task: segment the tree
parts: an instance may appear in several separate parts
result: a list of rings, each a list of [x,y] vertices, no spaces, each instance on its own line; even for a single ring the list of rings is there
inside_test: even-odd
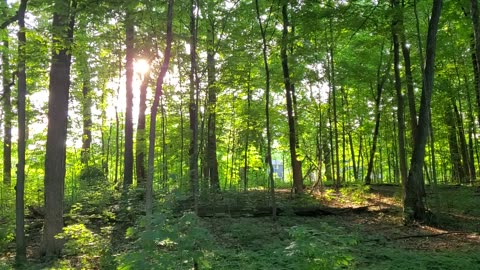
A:
[[[27,0],[21,0],[18,12],[18,23],[19,27],[18,36],[18,62],[17,66],[18,86],[18,99],[17,103],[18,119],[18,144],[17,148],[18,156],[16,190],[16,244],[16,260],[18,263],[22,263],[26,261],[25,219],[25,204],[24,200],[25,182],[25,173],[26,129],[26,96],[27,92],[26,73],[26,51],[25,47],[26,43],[25,24],[25,14],[27,6]]]
[[[170,0],[168,1],[166,45],[163,55],[164,59],[159,73],[157,78],[154,99],[151,109],[150,120],[149,142],[148,163],[148,172],[146,186],[146,204],[147,224],[151,223],[151,219],[153,204],[153,185],[154,163],[155,136],[156,126],[156,118],[161,96],[163,93],[163,87],[164,79],[169,67],[173,34],[172,26],[173,20],[173,7],[174,1]]]
[[[208,116],[207,125],[207,133],[206,156],[206,175],[210,182],[210,188],[214,191],[219,191],[220,187],[218,171],[217,150],[216,125],[216,107],[218,86],[216,80],[216,59],[215,61],[216,52],[215,48],[216,44],[215,40],[216,32],[216,21],[213,12],[209,9],[207,12],[208,25],[207,36],[207,73],[208,81],[207,118]]]
[[[134,46],[134,36],[135,34],[133,12],[127,5],[127,11],[125,20],[126,42],[126,100],[125,125],[124,162],[123,188],[127,188],[133,183],[133,116],[132,112],[133,106],[133,76]]]
[[[405,191],[403,203],[404,209],[404,218],[407,223],[415,221],[423,221],[427,218],[423,199],[424,195],[423,190],[423,169],[425,153],[425,149],[429,127],[429,116],[431,99],[433,88],[435,65],[435,56],[438,26],[443,2],[442,0],[433,0],[432,13],[429,24],[428,30],[426,52],[426,57],[420,106],[418,122],[415,137],[414,145],[409,173],[405,187]]]
[[[189,126],[191,133],[189,152],[189,165],[190,187],[191,194],[194,200],[195,212],[198,213],[198,204],[197,200],[199,187],[198,160],[198,111],[199,83],[197,73],[198,66],[197,65],[197,21],[199,9],[199,5],[197,0],[191,0],[190,19],[189,29],[190,31],[190,58],[189,89],[189,94],[190,98],[189,105],[189,111],[190,121]]]
[[[275,184],[273,176],[272,151],[271,147],[272,143],[272,139],[270,121],[270,70],[268,62],[268,48],[266,26],[262,20],[260,12],[260,9],[258,0],[255,0],[255,4],[256,16],[258,22],[261,35],[262,47],[262,52],[264,68],[266,77],[265,78],[265,114],[266,118],[265,120],[267,139],[267,147],[266,160],[268,168],[268,178],[270,186],[271,201],[272,213],[273,218],[275,219],[277,214],[277,210],[275,194]]]
[[[294,87],[290,79],[287,50],[289,34],[288,6],[288,1],[284,0],[282,3],[282,11],[283,27],[282,31],[281,56],[283,75],[283,80],[285,87],[286,94],[287,114],[289,130],[289,138],[290,154],[293,177],[293,186],[295,193],[303,193],[303,179],[301,165],[300,161],[298,160],[297,149],[297,139],[295,119],[293,104],[294,95],[293,88]]]
[[[63,245],[62,240],[54,238],[58,233],[62,232],[63,224],[63,202],[64,194],[66,149],[68,105],[70,81],[71,52],[70,48],[73,41],[74,17],[76,6],[76,0],[71,1],[55,0],[53,8],[52,35],[52,51],[49,88],[48,117],[48,124],[47,139],[45,161],[45,175],[44,179],[45,187],[45,218],[43,238],[43,250],[47,257],[58,255],[61,250]]]

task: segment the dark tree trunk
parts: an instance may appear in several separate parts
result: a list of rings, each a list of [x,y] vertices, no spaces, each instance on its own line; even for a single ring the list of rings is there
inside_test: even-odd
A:
[[[403,185],[407,180],[407,166],[405,146],[405,134],[404,103],[401,84],[400,65],[400,50],[399,35],[402,36],[402,45],[404,43],[403,13],[398,0],[392,0],[395,15],[392,22],[392,29],[394,53],[394,68],[395,84],[397,103],[397,114],[398,136],[398,145],[400,169],[401,181]],[[408,96],[409,98],[409,104],[411,119],[410,119],[413,135],[415,133],[416,123],[416,118],[415,105],[413,93],[413,85],[412,76],[410,68],[410,57],[408,48],[402,46],[405,61],[408,65],[408,71],[406,70]]]
[[[45,174],[44,178],[45,190],[45,219],[43,239],[43,247],[47,257],[59,255],[63,245],[63,240],[54,238],[58,233],[62,232],[63,226],[63,206],[65,175],[65,169],[68,105],[70,78],[71,55],[69,55],[70,49],[68,46],[60,46],[61,49],[54,49],[52,53],[49,88],[48,117],[48,125],[45,160]],[[53,28],[52,37],[53,47],[58,48],[60,42],[62,44],[68,39],[67,45],[72,43],[73,39],[74,13],[76,6],[75,0],[70,7],[70,1],[56,0],[54,3]]]
[[[460,152],[457,139],[457,130],[455,121],[452,109],[450,107],[445,113],[445,120],[448,127],[448,139],[450,155],[450,158],[452,166],[452,180],[455,181],[462,182],[465,176],[461,163],[461,159]]]
[[[283,79],[285,87],[286,94],[287,114],[289,130],[289,140],[291,164],[292,168],[293,176],[293,187],[296,193],[303,193],[303,182],[301,164],[298,159],[297,150],[297,140],[295,119],[293,107],[292,96],[293,95],[292,90],[293,86],[290,80],[290,74],[289,70],[287,50],[288,44],[288,28],[289,24],[288,19],[288,13],[287,9],[288,3],[287,1],[283,1],[282,8],[283,28],[282,33],[281,54],[281,58],[283,73]]]
[[[208,93],[207,108],[207,115],[208,119],[207,128],[206,157],[206,174],[210,183],[210,187],[212,191],[219,191],[220,187],[218,171],[217,150],[216,127],[216,107],[218,87],[216,85],[216,64],[215,57],[216,53],[214,48],[215,44],[215,22],[213,18],[209,18],[210,22],[208,33],[207,60]],[[213,17],[213,15],[209,15],[209,17]]]
[[[266,75],[265,80],[265,103],[266,126],[267,140],[267,150],[266,161],[268,165],[268,176],[270,187],[271,201],[272,213],[272,217],[275,219],[277,215],[277,209],[275,191],[275,184],[273,176],[272,152],[271,145],[272,141],[270,123],[270,71],[268,61],[268,47],[267,39],[266,26],[263,25],[260,13],[259,3],[258,0],[255,0],[256,14],[256,18],[259,24],[260,31],[262,39],[262,51],[265,74]]]
[[[422,172],[424,163],[425,152],[425,148],[428,134],[430,117],[429,116],[431,97],[433,89],[434,75],[434,70],[436,43],[436,37],[442,6],[442,0],[433,0],[432,15],[430,19],[428,30],[427,41],[426,59],[423,77],[423,85],[421,98],[419,115],[409,173],[405,187],[404,208],[404,216],[406,224],[415,221],[424,221],[426,218],[426,212],[424,203],[423,176]]]
[[[12,133],[12,117],[11,94],[11,86],[12,82],[9,80],[13,79],[11,75],[8,47],[9,47],[8,35],[3,40],[2,65],[2,75],[3,95],[2,95],[4,119],[3,120],[4,131],[3,138],[3,184],[6,186],[10,186],[11,182],[11,153],[12,149],[11,145]]]
[[[463,119],[460,114],[459,109],[454,100],[452,101],[453,105],[455,120],[455,125],[458,131],[458,140],[460,147],[460,152],[462,160],[462,166],[461,168],[463,172],[464,177],[461,182],[468,183],[473,180],[471,171],[467,145],[465,133],[463,125]],[[460,111],[461,109],[461,104],[459,100]]]
[[[25,181],[25,167],[26,137],[26,96],[27,92],[25,62],[26,54],[25,43],[26,45],[25,23],[24,19],[27,6],[27,0],[22,0],[19,7],[18,14],[18,23],[19,27],[18,36],[18,59],[17,65],[18,87],[18,97],[17,106],[18,118],[18,159],[17,168],[16,191],[16,227],[15,231],[16,247],[16,262],[21,264],[26,261],[25,219],[25,203],[24,199]]]
[[[126,189],[132,184],[133,180],[133,121],[132,117],[133,99],[133,74],[134,48],[134,37],[135,33],[134,28],[134,21],[130,10],[127,13],[125,20],[126,42],[126,101],[125,120],[124,159],[123,188]]]
[[[147,177],[147,172],[145,166],[145,158],[147,150],[146,137],[146,116],[145,114],[147,105],[146,104],[146,100],[148,85],[150,81],[150,71],[147,71],[143,76],[142,82],[140,88],[139,107],[139,111],[137,124],[136,143],[136,170],[137,184],[144,185]]]
[[[380,108],[382,96],[383,88],[385,82],[388,74],[388,70],[382,77],[381,74],[381,69],[383,62],[383,45],[380,57],[380,62],[377,71],[377,85],[375,101],[375,126],[373,136],[373,140],[370,152],[369,160],[367,169],[367,173],[365,177],[365,184],[370,186],[371,182],[371,176],[373,172],[374,162],[374,158],[376,150],[379,131],[381,112]]]
[[[189,149],[189,167],[190,185],[191,195],[193,196],[195,207],[195,213],[198,213],[199,174],[198,159],[199,156],[198,151],[198,108],[199,86],[197,71],[198,68],[196,55],[197,51],[197,22],[199,6],[198,0],[191,0],[190,21],[190,71],[189,75],[190,85],[190,92],[189,111],[190,121],[189,125],[191,133],[191,137]]]
[[[478,0],[471,0],[471,12],[473,27],[473,36],[474,38],[472,44],[473,44],[472,57],[473,66],[475,81],[475,85],[477,101],[477,114],[479,125],[480,123],[480,58],[479,60],[480,54],[480,21],[478,4]]]

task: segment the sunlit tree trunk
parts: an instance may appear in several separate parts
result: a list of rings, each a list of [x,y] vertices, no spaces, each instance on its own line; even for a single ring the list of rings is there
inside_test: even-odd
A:
[[[424,195],[422,170],[424,165],[425,149],[428,134],[430,117],[429,115],[430,109],[431,97],[433,89],[436,42],[436,38],[442,5],[442,0],[433,0],[432,15],[430,19],[428,30],[427,41],[426,59],[423,80],[423,84],[418,123],[415,136],[415,140],[409,173],[405,187],[405,193],[403,202],[405,223],[409,223],[416,220],[421,221],[426,220],[426,213],[423,199]]]
[[[73,36],[74,16],[72,15],[76,8],[76,1],[55,0],[53,8],[52,37],[53,47],[52,54],[50,74],[48,110],[48,125],[46,149],[45,162],[45,174],[44,178],[45,190],[45,219],[43,237],[43,247],[47,257],[59,255],[63,245],[63,240],[54,238],[58,233],[62,232],[63,225],[63,206],[65,175],[65,169],[66,149],[68,105],[70,81],[70,70],[71,62],[70,47],[63,43],[70,44],[73,40]]]

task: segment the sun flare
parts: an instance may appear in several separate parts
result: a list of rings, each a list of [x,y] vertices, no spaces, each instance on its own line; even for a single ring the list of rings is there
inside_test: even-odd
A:
[[[134,62],[134,69],[136,73],[144,74],[150,69],[150,65],[147,60],[143,59],[139,59]]]

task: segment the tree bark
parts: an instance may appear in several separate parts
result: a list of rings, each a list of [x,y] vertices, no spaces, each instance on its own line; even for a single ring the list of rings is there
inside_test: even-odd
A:
[[[65,167],[66,149],[68,104],[70,81],[70,69],[71,63],[70,46],[73,40],[74,12],[76,5],[75,0],[70,5],[70,1],[56,0],[54,4],[52,39],[53,47],[51,63],[49,89],[48,116],[48,125],[45,160],[45,174],[44,178],[45,188],[45,218],[43,240],[43,247],[47,257],[59,255],[63,245],[63,241],[54,237],[62,231],[63,225],[63,206],[65,175]]]
[[[18,57],[17,64],[18,86],[18,91],[17,95],[18,99],[17,103],[18,119],[18,144],[17,149],[18,157],[16,187],[16,227],[15,231],[16,247],[16,262],[21,264],[26,261],[25,219],[25,203],[24,199],[25,181],[25,168],[26,162],[25,158],[26,146],[26,96],[27,92],[25,62],[26,54],[25,43],[26,45],[25,22],[25,13],[27,6],[27,0],[21,0],[18,13],[18,23],[19,27],[18,36]]]
[[[132,184],[133,180],[133,121],[132,117],[133,99],[133,76],[134,46],[134,37],[135,33],[134,26],[134,20],[130,10],[127,10],[125,21],[126,41],[126,98],[125,121],[124,157],[123,188],[126,189]]]
[[[403,202],[404,210],[404,219],[407,224],[416,221],[424,221],[426,218],[426,212],[423,199],[424,195],[423,188],[423,177],[422,173],[424,162],[425,152],[425,148],[428,134],[430,117],[429,116],[431,97],[433,89],[434,75],[434,70],[436,43],[436,37],[442,6],[442,0],[433,0],[432,15],[430,19],[428,30],[427,41],[426,59],[423,80],[423,84],[420,107],[418,123],[416,131],[414,145],[409,173],[405,187],[405,193]]]
[[[295,119],[293,107],[292,96],[293,95],[292,90],[293,86],[290,80],[290,74],[289,70],[287,50],[288,44],[288,28],[289,24],[288,19],[288,1],[283,1],[282,8],[283,28],[282,33],[281,54],[281,58],[283,73],[283,79],[285,87],[286,95],[287,116],[288,120],[289,132],[289,140],[291,164],[292,168],[293,176],[293,186],[295,193],[303,193],[303,180],[302,175],[301,164],[298,159],[297,150],[297,145],[296,143],[297,139]]]

